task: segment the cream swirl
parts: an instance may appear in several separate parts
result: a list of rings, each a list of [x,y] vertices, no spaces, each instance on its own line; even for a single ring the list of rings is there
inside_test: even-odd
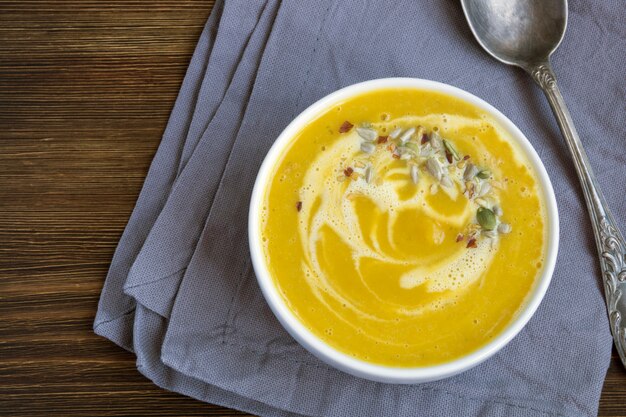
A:
[[[330,298],[364,318],[379,321],[389,320],[371,311],[365,311],[346,289],[337,286],[325,259],[324,250],[331,239],[351,257],[343,262],[350,262],[355,279],[354,285],[363,286],[370,295],[398,316],[415,316],[453,302],[468,286],[478,282],[491,263],[497,248],[482,240],[474,250],[466,250],[465,244],[449,245],[451,230],[461,231],[473,218],[475,211],[467,201],[458,187],[442,187],[436,190],[455,206],[456,210],[445,212],[431,199],[433,179],[423,172],[416,185],[411,181],[406,165],[391,158],[382,145],[369,157],[375,178],[370,184],[363,179],[342,181],[330,173],[339,173],[342,162],[353,161],[363,157],[360,147],[361,141],[353,130],[319,153],[305,173],[299,199],[310,203],[303,205],[299,227],[299,235],[304,254],[303,266],[307,283],[322,302],[327,305]],[[418,288],[435,296],[422,303],[417,300],[409,305],[393,301],[380,294],[378,281],[383,280],[397,292],[408,291]],[[430,115],[423,117],[409,116],[374,125],[378,131],[390,131],[396,126],[436,125],[441,122],[441,115]],[[402,237],[402,221],[411,215],[428,226],[421,231],[426,235],[415,236],[414,245]],[[446,129],[477,128],[485,124],[484,120],[447,115]],[[372,277],[372,265],[388,267],[400,272],[394,275],[397,281],[391,282],[383,277]],[[483,144],[476,143],[480,153],[489,154]]]

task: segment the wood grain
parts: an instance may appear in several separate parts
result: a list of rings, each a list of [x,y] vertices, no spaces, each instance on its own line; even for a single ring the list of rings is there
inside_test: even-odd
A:
[[[135,370],[134,357],[92,333],[91,327],[103,281],[115,247],[131,211],[170,112],[192,52],[213,1],[186,0],[132,1],[63,0],[57,1],[0,1],[0,414],[15,416],[85,416],[198,415],[231,416],[244,414],[196,401],[155,387]],[[614,358],[607,376],[600,409],[600,416],[626,416],[626,374]]]

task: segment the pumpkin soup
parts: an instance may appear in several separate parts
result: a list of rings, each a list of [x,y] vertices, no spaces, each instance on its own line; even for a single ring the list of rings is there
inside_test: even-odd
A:
[[[390,366],[411,367],[442,364],[474,351],[501,333],[521,308],[543,266],[546,236],[545,210],[539,183],[531,165],[509,136],[484,111],[460,99],[433,91],[406,88],[377,90],[347,99],[320,114],[297,134],[274,167],[264,198],[261,232],[265,259],[275,284],[289,308],[308,329],[335,349],[368,362]]]

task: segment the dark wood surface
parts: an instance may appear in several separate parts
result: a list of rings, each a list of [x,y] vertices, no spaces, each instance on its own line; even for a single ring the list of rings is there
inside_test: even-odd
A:
[[[148,167],[157,146],[200,31],[210,11],[212,1],[187,0],[133,1],[64,0],[60,1],[0,1],[0,415],[108,416],[113,415],[200,415],[231,416],[243,414],[183,397],[157,388],[135,371],[133,355],[94,335],[91,328],[100,291],[112,254],[132,209]],[[626,416],[626,374],[614,357],[607,376],[600,407],[600,416]]]

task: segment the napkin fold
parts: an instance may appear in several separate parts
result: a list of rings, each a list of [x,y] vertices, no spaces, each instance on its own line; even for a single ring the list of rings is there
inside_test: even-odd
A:
[[[223,100],[215,102],[211,118],[196,105],[183,115],[176,111],[187,83],[203,91],[202,81],[191,82],[192,67],[199,65],[201,39],[168,126],[183,121],[203,133],[166,148],[167,130],[154,162],[149,173],[142,193],[118,248],[103,293],[95,325],[95,331],[128,348],[133,341],[139,370],[160,386],[207,401],[262,415],[357,416],[465,415],[470,416],[595,416],[611,347],[593,237],[573,168],[542,94],[521,71],[497,63],[476,46],[457,2],[399,0],[383,4],[371,1],[283,2],[246,1],[260,13],[232,77],[222,77]],[[277,135],[300,111],[325,94],[358,81],[388,76],[412,76],[450,83],[482,97],[511,118],[535,145],[554,183],[562,222],[559,258],[550,289],[532,321],[506,348],[482,365],[455,377],[433,383],[405,386],[379,384],[353,377],[324,365],[294,342],[276,321],[261,296],[248,258],[246,226],[249,197],[258,167]],[[626,95],[621,66],[626,59],[623,43],[625,10],[615,1],[596,2],[593,8],[582,1],[571,1],[569,31],[553,62],[562,88],[607,198],[622,229],[626,215],[626,180],[626,162],[623,99]],[[155,165],[166,149],[177,154],[176,163]],[[606,63],[599,86],[594,64],[599,60]],[[147,188],[147,184],[169,184],[168,191]],[[141,302],[132,314],[133,298],[123,296],[123,290]],[[223,50],[237,49],[224,36]],[[217,27],[215,10],[206,26]],[[237,0],[225,0],[223,16],[230,6]],[[140,204],[151,197],[161,204]],[[205,74],[209,74],[213,61],[209,58]],[[225,22],[220,21],[217,39]]]
[[[187,139],[184,143],[179,172],[180,173],[192,154],[199,141],[207,137],[206,133],[208,126],[218,109],[219,103],[226,99],[225,95],[232,89],[237,89],[245,91],[250,88],[239,85],[234,78],[235,72],[240,65],[247,66],[251,65],[241,58],[245,50],[249,49],[250,38],[258,23],[262,11],[265,6],[266,0],[253,2],[242,0],[228,0],[221,19],[214,46],[211,50],[211,61],[216,64],[209,66],[203,81],[197,105],[194,110],[192,121],[188,132]],[[219,135],[214,135],[207,138],[219,140]],[[243,60],[243,64],[239,63]]]
[[[194,153],[173,187],[168,199],[145,242],[128,275],[124,290],[145,306],[163,316],[168,317],[181,280],[199,238],[203,222],[197,220],[206,218],[235,138],[238,133],[262,54],[278,5],[276,0],[256,3],[261,14],[256,17],[256,25],[249,25],[250,29],[254,29],[223,100],[196,146]],[[248,0],[238,1],[247,5],[246,10],[254,9]]]

